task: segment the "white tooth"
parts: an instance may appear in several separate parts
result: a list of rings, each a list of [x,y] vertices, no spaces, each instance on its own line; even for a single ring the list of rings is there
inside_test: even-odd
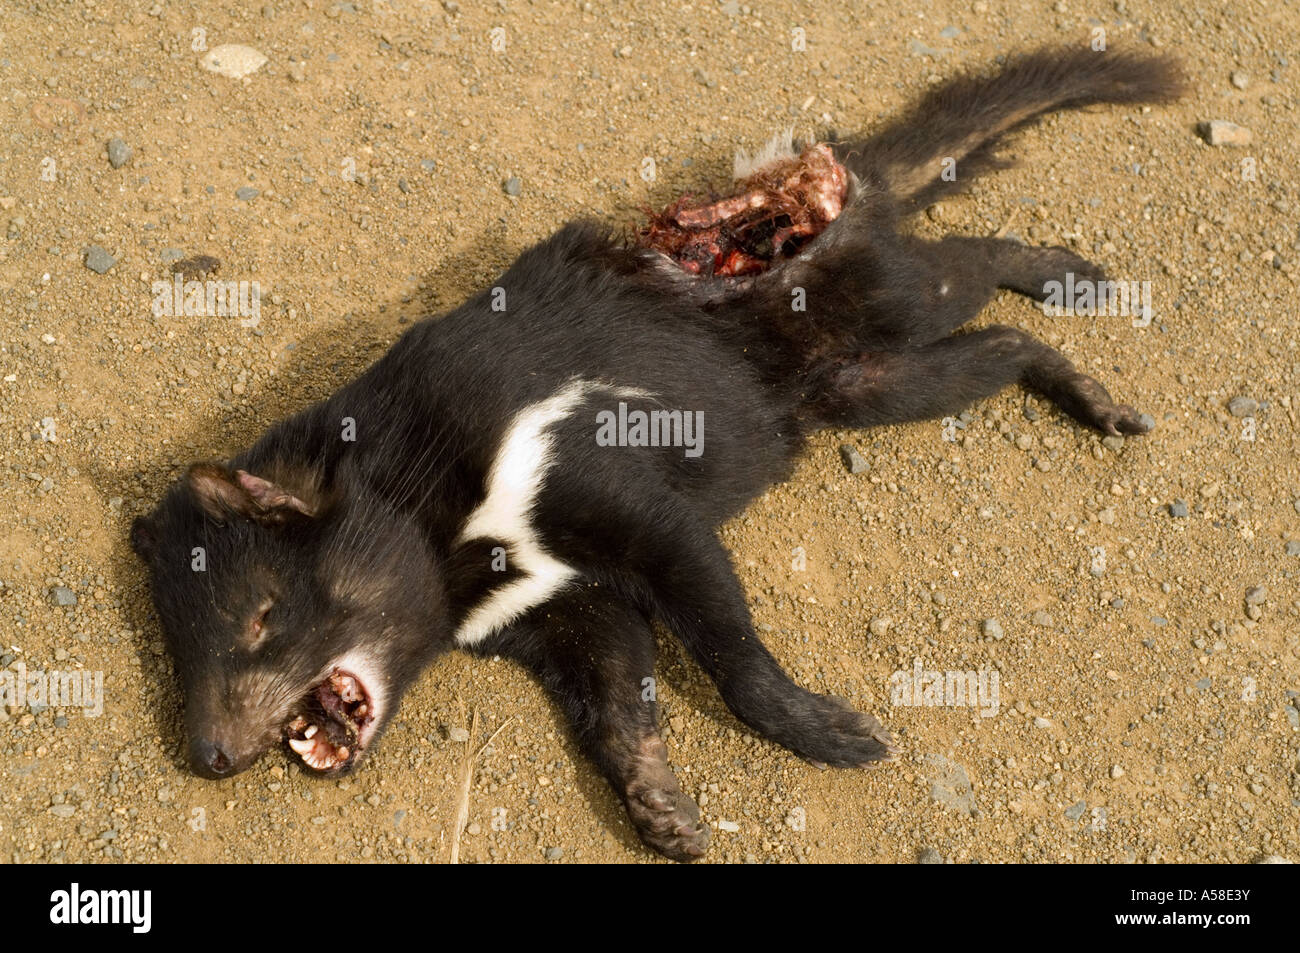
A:
[[[289,746],[302,757],[307,758],[315,747],[315,743],[307,739],[289,739]]]
[[[368,711],[368,705],[362,704],[358,706],[355,713],[357,717],[363,717]]]
[[[305,738],[310,739],[317,733],[318,727],[314,724],[309,724],[303,731]]]
[[[339,760],[346,760],[349,756],[350,752],[348,747],[345,746],[337,748],[336,755]]]

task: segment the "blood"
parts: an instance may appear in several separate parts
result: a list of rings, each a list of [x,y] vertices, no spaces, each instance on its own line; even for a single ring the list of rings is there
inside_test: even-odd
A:
[[[737,191],[728,197],[697,201],[687,194],[657,213],[646,208],[648,223],[635,233],[638,245],[662,252],[689,273],[717,277],[733,277],[760,273],[781,259],[793,256],[842,212],[848,189],[848,174],[825,144],[815,144],[798,155],[773,161],[737,183]]]

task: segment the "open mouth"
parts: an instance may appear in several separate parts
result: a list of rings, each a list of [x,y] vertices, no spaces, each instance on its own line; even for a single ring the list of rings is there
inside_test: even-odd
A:
[[[341,668],[336,668],[307,694],[304,710],[290,720],[285,729],[287,743],[307,767],[320,772],[345,769],[358,757],[365,742],[366,730],[374,720],[375,708],[372,697],[359,677]]]

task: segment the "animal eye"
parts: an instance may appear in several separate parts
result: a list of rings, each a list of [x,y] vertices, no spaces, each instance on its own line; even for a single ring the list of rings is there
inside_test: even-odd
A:
[[[269,599],[258,605],[255,613],[249,622],[245,640],[249,648],[257,647],[263,640],[267,633],[267,618],[273,604]]]

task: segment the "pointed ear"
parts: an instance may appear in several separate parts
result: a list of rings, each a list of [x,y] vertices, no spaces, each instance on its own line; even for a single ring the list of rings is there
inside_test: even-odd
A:
[[[153,522],[146,517],[140,516],[133,521],[130,533],[130,543],[136,554],[146,563],[151,562],[157,547],[157,532]]]
[[[266,525],[276,525],[299,516],[315,516],[315,510],[296,496],[272,482],[240,470],[232,472],[223,466],[209,463],[192,465],[187,474],[188,484],[196,500],[205,511],[215,519],[223,521],[233,516],[245,518]]]
[[[315,509],[287,491],[269,481],[238,469],[235,474],[239,485],[263,510],[269,511],[285,508],[296,511],[310,517],[316,515]]]
[[[236,484],[233,474],[223,466],[211,463],[197,463],[190,467],[186,475],[186,481],[193,497],[207,514],[218,521],[224,521],[233,516],[251,517],[253,513],[253,501],[246,491]]]

